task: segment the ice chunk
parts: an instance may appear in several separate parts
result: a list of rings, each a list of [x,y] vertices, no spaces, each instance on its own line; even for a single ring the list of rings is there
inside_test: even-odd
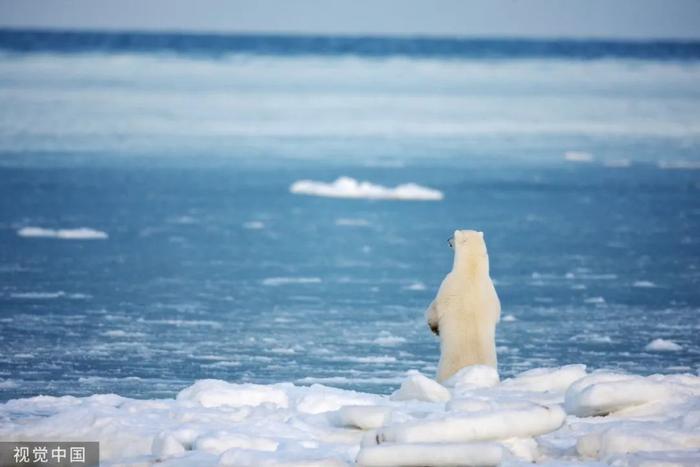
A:
[[[278,387],[252,384],[233,384],[218,380],[199,380],[193,385],[181,391],[177,396],[177,401],[190,401],[205,407],[211,407],[228,406],[232,407],[251,406],[256,406],[267,403],[273,404],[282,407],[288,407],[288,398],[286,392]]]
[[[467,389],[492,387],[498,384],[500,380],[497,370],[491,366],[483,365],[472,365],[461,369],[443,383],[445,387],[454,388],[458,391]]]
[[[165,432],[155,437],[152,446],[152,454],[159,459],[162,459],[182,454],[186,451],[184,447],[172,434]]]
[[[274,440],[266,438],[249,436],[245,434],[219,431],[201,436],[196,439],[194,445],[194,449],[199,450],[203,450],[219,454],[233,448],[249,449],[252,450],[273,452],[277,450],[279,443]]]
[[[679,351],[683,348],[678,344],[670,340],[666,340],[661,338],[657,338],[652,341],[643,348],[647,351]]]
[[[532,407],[532,402],[515,398],[503,398],[505,397],[492,398],[472,396],[463,398],[456,398],[449,401],[446,408],[450,412],[476,412],[500,410],[504,410],[527,409]]]
[[[577,451],[581,456],[603,459],[614,454],[624,454],[643,451],[651,452],[660,451],[693,450],[697,452],[700,448],[700,431],[687,431],[670,428],[669,423],[623,422],[614,424],[608,428],[590,433],[578,439],[576,446]],[[696,459],[700,460],[700,453]]]
[[[302,413],[316,414],[326,412],[338,410],[344,406],[357,405],[371,405],[379,403],[381,399],[375,395],[360,393],[354,391],[335,388],[315,384],[310,387],[305,389],[302,394],[297,396],[295,406],[298,411]]]
[[[503,382],[503,387],[515,387],[522,389],[533,391],[566,391],[572,383],[586,376],[586,366],[581,364],[576,364],[555,368],[540,368],[529,370],[519,374],[513,378]]]
[[[320,450],[307,449],[301,452],[284,452],[272,453],[260,451],[234,448],[223,453],[218,460],[217,466],[256,467],[347,467],[348,463],[338,458],[329,456]]]
[[[662,383],[653,381],[647,378],[612,373],[598,372],[580,380],[571,385],[565,395],[565,405],[567,413],[583,417],[604,415],[630,407],[640,405],[652,401],[671,397],[673,392],[669,386]]]
[[[390,407],[374,406],[346,406],[340,408],[337,414],[340,426],[346,426],[366,430],[378,428],[384,425],[389,418],[391,411]]]
[[[361,182],[349,177],[341,177],[331,183],[327,183],[308,180],[298,180],[290,186],[290,193],[325,197],[346,198],[385,199],[400,200],[443,200],[443,192],[411,183],[399,185],[393,188],[389,188],[368,182]]]
[[[565,421],[565,411],[559,406],[545,406],[537,404],[531,404],[528,408],[520,409],[496,410],[488,412],[461,413],[457,414],[449,413],[441,418],[422,421],[409,422],[383,428],[378,433],[378,441],[383,442],[410,443],[454,443],[485,440],[505,439],[515,437],[528,437],[540,435],[558,429]]]
[[[609,458],[609,464],[618,467],[697,467],[700,463],[700,452],[696,451],[678,451],[648,452],[644,451],[621,455],[613,456]]]
[[[444,402],[450,399],[451,396],[449,390],[435,381],[426,377],[417,371],[412,370],[408,372],[408,377],[402,384],[400,388],[391,395],[391,399],[396,401],[411,400],[417,400],[431,402]]]
[[[450,444],[436,443],[396,444],[391,445],[367,446],[362,448],[358,454],[356,462],[359,466],[368,467],[415,466],[454,466],[458,465],[481,466],[492,466],[499,465],[503,456],[503,448],[497,443],[480,442],[482,443],[456,443]]]

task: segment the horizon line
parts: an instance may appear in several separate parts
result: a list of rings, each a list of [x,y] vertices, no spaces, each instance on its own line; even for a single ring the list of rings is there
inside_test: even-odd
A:
[[[61,33],[78,34],[102,34],[107,35],[122,34],[145,35],[153,36],[161,35],[237,37],[324,38],[396,40],[443,41],[499,41],[522,42],[582,42],[652,44],[700,44],[700,38],[658,37],[574,36],[534,36],[500,34],[454,35],[423,33],[391,33],[385,34],[375,33],[337,32],[339,33],[296,31],[256,31],[242,30],[238,31],[226,30],[202,30],[181,28],[152,29],[72,27],[30,26],[0,25],[0,32],[46,33],[51,34]]]

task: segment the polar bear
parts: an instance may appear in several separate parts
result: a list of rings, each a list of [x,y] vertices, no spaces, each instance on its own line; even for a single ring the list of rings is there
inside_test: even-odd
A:
[[[436,297],[426,311],[426,319],[431,330],[440,337],[441,354],[436,379],[441,382],[447,379],[463,367],[470,365],[483,364],[497,368],[497,358],[495,346],[495,327],[500,318],[500,302],[489,274],[489,259],[482,231],[456,230],[450,242],[454,249],[454,260],[452,269],[442,282]]]

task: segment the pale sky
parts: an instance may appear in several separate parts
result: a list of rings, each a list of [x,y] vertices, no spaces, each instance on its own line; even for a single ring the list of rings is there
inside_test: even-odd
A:
[[[27,27],[65,29],[214,32],[379,35],[402,35],[546,37],[592,38],[675,39],[700,39],[700,0],[287,0],[7,0],[0,0],[0,27]]]

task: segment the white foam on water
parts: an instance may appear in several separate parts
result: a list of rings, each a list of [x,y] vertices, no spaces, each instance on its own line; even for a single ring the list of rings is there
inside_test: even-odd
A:
[[[199,223],[196,219],[191,216],[187,215],[181,215],[183,216],[179,216],[168,219],[168,222],[173,224],[188,225],[193,225]]]
[[[318,284],[322,282],[321,278],[315,277],[271,277],[263,280],[262,284],[266,286],[278,286],[294,284]]]
[[[353,178],[343,176],[330,183],[307,180],[300,180],[293,183],[290,187],[290,192],[296,194],[336,198],[375,199],[413,201],[435,201],[442,200],[444,196],[440,191],[413,183],[403,184],[390,188],[364,181],[359,181]]]
[[[594,343],[605,344],[612,343],[613,339],[607,335],[591,333],[584,333],[575,335],[568,339],[571,341],[580,342]]]
[[[375,344],[382,346],[393,346],[401,344],[406,342],[406,339],[404,337],[396,336],[392,334],[385,331],[382,331],[379,336],[372,341]]]
[[[66,296],[66,293],[62,291],[58,291],[56,292],[20,292],[10,293],[10,298],[23,299],[36,299],[40,300],[60,298]]]
[[[195,320],[173,319],[162,319],[150,320],[139,318],[138,321],[143,323],[156,324],[169,325],[177,327],[204,327],[221,328],[222,324],[218,322],[209,320]]]
[[[4,380],[0,380],[0,389],[13,389],[19,387],[19,385],[16,380],[10,379],[2,379]]]
[[[126,337],[129,335],[126,331],[122,330],[109,330],[101,333],[102,336],[109,337]]]
[[[88,240],[107,239],[108,235],[106,232],[85,227],[72,229],[50,229],[38,227],[23,227],[18,230],[17,233],[20,237],[31,238],[51,238],[69,240]]]
[[[426,285],[424,283],[420,282],[415,282],[401,288],[404,290],[417,291],[423,291],[427,289]]]

